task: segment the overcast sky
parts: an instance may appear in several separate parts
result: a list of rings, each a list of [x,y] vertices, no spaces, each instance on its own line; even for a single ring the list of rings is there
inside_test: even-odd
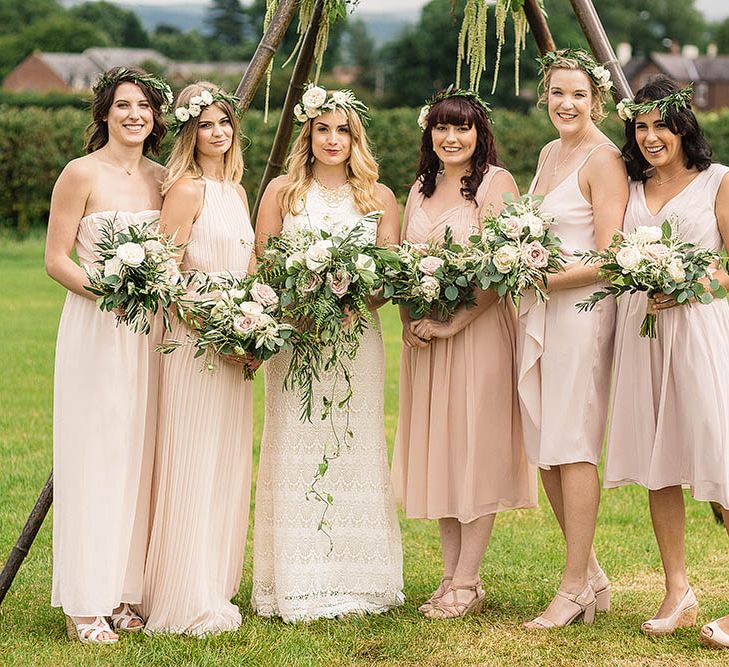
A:
[[[360,0],[358,9],[361,11],[374,12],[415,9],[425,4],[428,0]],[[729,17],[729,0],[695,0],[695,5],[710,19],[715,20]],[[120,4],[160,4],[177,5],[189,3],[196,4],[208,4],[208,0],[115,0]],[[601,4],[611,1],[609,0],[594,0],[598,13]],[[651,5],[651,0],[645,0],[647,8]]]

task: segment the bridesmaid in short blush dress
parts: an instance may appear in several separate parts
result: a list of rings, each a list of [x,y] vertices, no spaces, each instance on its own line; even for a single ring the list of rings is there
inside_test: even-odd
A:
[[[645,634],[671,634],[677,627],[694,625],[699,604],[688,582],[685,565],[685,513],[682,486],[689,486],[694,499],[719,502],[723,509],[725,527],[729,527],[729,351],[729,303],[722,297],[707,305],[678,306],[671,296],[659,293],[649,304],[657,313],[657,338],[641,338],[638,333],[649,303],[644,293],[622,295],[618,307],[613,398],[605,467],[605,487],[636,483],[649,489],[650,512],[664,568],[666,594],[655,616],[641,626]],[[632,231],[639,225],[660,226],[668,216],[678,216],[678,234],[687,241],[715,250],[729,247],[729,167],[711,162],[711,151],[688,104],[668,105],[663,112],[658,103],[678,94],[678,86],[663,76],[637,91],[635,101],[645,109],[626,122],[626,144],[623,151],[631,178],[629,203],[625,219],[625,231]],[[700,640],[716,647],[729,647],[729,616],[704,626]],[[725,287],[729,287],[729,276],[720,268],[712,275]]]
[[[530,461],[539,466],[543,486],[566,540],[566,563],[559,589],[544,613],[524,625],[530,631],[566,625],[582,618],[587,624],[593,621],[595,611],[609,609],[610,585],[592,549],[600,492],[597,466],[600,461],[607,413],[614,330],[615,299],[606,299],[589,313],[580,313],[574,305],[595,291],[598,267],[584,265],[575,255],[576,251],[605,248],[621,226],[627,198],[627,176],[618,150],[594,123],[605,115],[601,108],[608,93],[600,76],[602,70],[586,52],[566,50],[546,56],[544,71],[544,98],[550,119],[561,137],[543,147],[530,193],[544,197],[540,209],[556,218],[555,232],[561,238],[565,270],[549,278],[547,302],[537,302],[533,291],[526,294],[519,307],[519,392],[526,450]]]
[[[250,500],[252,431],[251,386],[244,378],[241,364],[250,364],[247,358],[233,356],[218,360],[216,371],[205,371],[191,346],[183,346],[162,359],[157,440],[152,495],[151,531],[145,572],[143,609],[149,633],[165,632],[200,636],[239,628],[242,615],[230,599],[237,593],[241,579]],[[178,97],[177,108],[202,107],[201,113],[183,122],[168,162],[169,174],[163,188],[165,195],[160,226],[179,243],[187,243],[181,263],[181,270],[246,275],[254,243],[245,193],[239,183],[243,170],[238,120],[232,99],[211,83],[203,82],[187,86]],[[190,333],[185,324],[178,321],[170,336],[180,341]]]

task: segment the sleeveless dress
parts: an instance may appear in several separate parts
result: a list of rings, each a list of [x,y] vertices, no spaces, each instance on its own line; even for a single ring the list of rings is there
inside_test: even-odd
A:
[[[168,632],[198,635],[236,629],[242,621],[239,609],[230,602],[240,585],[249,513],[252,457],[251,383],[245,381],[241,368],[220,360],[215,371],[204,371],[202,358],[194,358],[192,346],[184,346],[163,357],[160,387],[159,417],[152,496],[152,509],[142,611],[148,632]],[[203,208],[193,226],[181,269],[245,275],[253,246],[253,231],[244,205],[234,185],[206,179]],[[169,337],[182,341],[190,330],[177,320]]]
[[[621,295],[618,307],[612,406],[605,465],[605,487],[636,483],[653,490],[679,485],[689,485],[696,500],[715,501],[729,509],[729,345],[729,304],[726,299],[717,299],[707,305],[679,306],[659,312],[657,319],[657,338],[640,338],[639,329],[646,312],[647,299],[644,293]],[[680,218],[679,234],[686,240],[717,251],[723,246],[715,213],[715,201],[722,180],[729,172],[727,166],[712,164],[654,215],[648,210],[642,182],[630,182],[630,196],[625,221],[625,232],[633,231],[638,225],[659,225],[673,213]]]
[[[333,550],[326,536],[317,529],[322,510],[321,504],[304,496],[316,472],[325,443],[329,441],[331,428],[328,422],[319,420],[315,408],[311,423],[299,420],[299,392],[283,390],[283,383],[290,361],[290,354],[283,351],[265,363],[266,408],[255,503],[252,607],[260,616],[278,616],[287,622],[330,618],[350,613],[382,613],[403,603],[402,556],[399,525],[389,478],[387,450],[384,429],[384,349],[379,331],[367,327],[351,367],[353,394],[349,408],[349,426],[353,433],[350,448],[344,448],[340,457],[332,461],[321,486],[332,494],[335,502],[328,512]],[[335,206],[325,202],[315,182],[306,195],[304,211],[296,216],[287,214],[283,222],[283,231],[304,227],[332,231],[350,229],[362,218],[351,196]],[[330,392],[333,375],[325,372],[314,386],[314,405],[320,407],[322,394]],[[342,430],[346,421],[345,411],[334,409],[335,428]],[[375,222],[370,227],[367,241],[375,243],[377,231]]]
[[[141,602],[154,444],[159,361],[155,348],[161,338],[162,328],[154,321],[149,335],[138,335],[124,325],[116,326],[115,314],[101,311],[93,300],[68,292],[59,324],[55,361],[53,438],[54,442],[53,567],[52,606],[60,606],[71,616],[108,616],[122,602],[133,604]],[[80,220],[75,247],[81,266],[90,266],[99,258],[95,245],[100,239],[100,223],[115,218],[118,229],[159,218],[159,210],[138,212],[106,211],[89,214]]]
[[[433,339],[426,348],[402,348],[400,370],[400,408],[392,475],[396,495],[409,518],[455,518],[465,524],[485,515],[516,508],[534,507],[537,503],[535,470],[527,463],[523,448],[519,411],[516,396],[516,328],[514,308],[505,300],[491,306],[456,335],[446,339]],[[455,241],[464,243],[473,232],[479,229],[482,212],[478,206],[465,200],[463,204],[443,212],[436,220],[431,220],[422,208],[424,198],[418,182],[410,190],[404,218],[406,240],[415,243],[442,241],[446,226],[450,227]],[[479,188],[476,201],[483,201],[491,181],[501,169],[491,165]]]
[[[600,463],[607,414],[614,334],[616,302],[611,296],[603,300],[591,311],[579,312],[574,305],[594,293],[596,284],[553,291],[545,303],[537,301],[533,290],[524,295],[519,308],[519,375],[518,388],[527,457],[541,468],[578,462]],[[555,232],[562,242],[561,254],[567,263],[578,261],[573,252],[596,249],[592,204],[585,199],[579,187],[579,173],[591,155],[601,147],[612,144],[603,143],[591,150],[579,166],[543,199],[540,209],[556,218]],[[539,168],[530,187],[531,194],[542,172]]]

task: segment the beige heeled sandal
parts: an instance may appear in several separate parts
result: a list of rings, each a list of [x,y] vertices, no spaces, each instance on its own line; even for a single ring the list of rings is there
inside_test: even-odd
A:
[[[611,586],[607,576],[601,568],[596,574],[589,578],[588,582],[591,586],[595,594],[596,602],[596,612],[598,613],[610,611],[611,590]]]
[[[597,603],[595,594],[589,583],[579,594],[573,594],[558,589],[557,596],[561,597],[572,603],[575,607],[574,613],[564,623],[557,623],[541,615],[523,624],[523,628],[529,630],[541,630],[567,626],[575,622],[581,618],[584,624],[591,625],[594,621]]]
[[[123,631],[132,633],[142,631],[144,628],[144,620],[137,614],[133,611],[131,606],[127,603],[123,603],[119,612],[112,613],[111,618],[111,624],[114,630],[119,631]],[[139,621],[139,625],[130,625],[134,620]]]
[[[482,608],[485,597],[485,593],[482,586],[482,582],[480,580],[473,584],[465,586],[449,586],[445,593],[438,599],[433,602],[430,610],[425,613],[426,618],[433,620],[443,620],[459,618],[480,613]],[[474,593],[474,598],[467,602],[458,601],[456,594],[458,590],[468,590]]]
[[[664,635],[673,633],[677,628],[688,627],[695,625],[698,612],[698,602],[690,586],[684,595],[677,605],[668,617],[664,618],[653,618],[643,623],[641,629],[646,635]]]
[[[424,614],[432,608],[434,602],[441,598],[447,591],[449,587],[449,584],[452,580],[452,576],[445,576],[440,579],[438,587],[426,601],[418,607],[418,611]]]
[[[92,623],[78,623],[70,616],[66,615],[66,628],[69,639],[73,641],[79,641],[85,644],[116,644],[119,638],[100,638],[101,633],[115,634],[112,630],[103,616],[97,616]]]

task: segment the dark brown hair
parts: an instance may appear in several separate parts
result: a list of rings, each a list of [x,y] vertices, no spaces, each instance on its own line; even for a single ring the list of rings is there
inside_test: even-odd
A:
[[[432,129],[435,125],[443,123],[458,126],[465,125],[470,128],[475,125],[477,137],[476,145],[471,161],[470,171],[461,178],[461,194],[466,200],[475,202],[476,193],[490,164],[497,165],[498,161],[494,138],[486,112],[483,107],[476,102],[464,96],[451,96],[433,104],[427,116],[427,127],[423,133],[420,154],[420,160],[415,181],[421,182],[420,191],[426,198],[432,196],[436,186],[436,178],[441,166],[440,161],[434,150],[432,140]]]
[[[126,82],[133,83],[141,89],[151,107],[153,114],[153,130],[144,142],[143,151],[145,155],[149,152],[155,155],[159,155],[161,143],[167,131],[167,126],[163,115],[162,108],[167,102],[159,90],[147,84],[141,77],[147,76],[146,72],[142,69],[130,67],[117,67],[104,72],[100,77],[110,82],[96,89],[91,105],[92,121],[86,129],[87,138],[85,149],[88,154],[101,148],[108,143],[109,136],[107,118],[113,103],[117,87],[122,83]]]

